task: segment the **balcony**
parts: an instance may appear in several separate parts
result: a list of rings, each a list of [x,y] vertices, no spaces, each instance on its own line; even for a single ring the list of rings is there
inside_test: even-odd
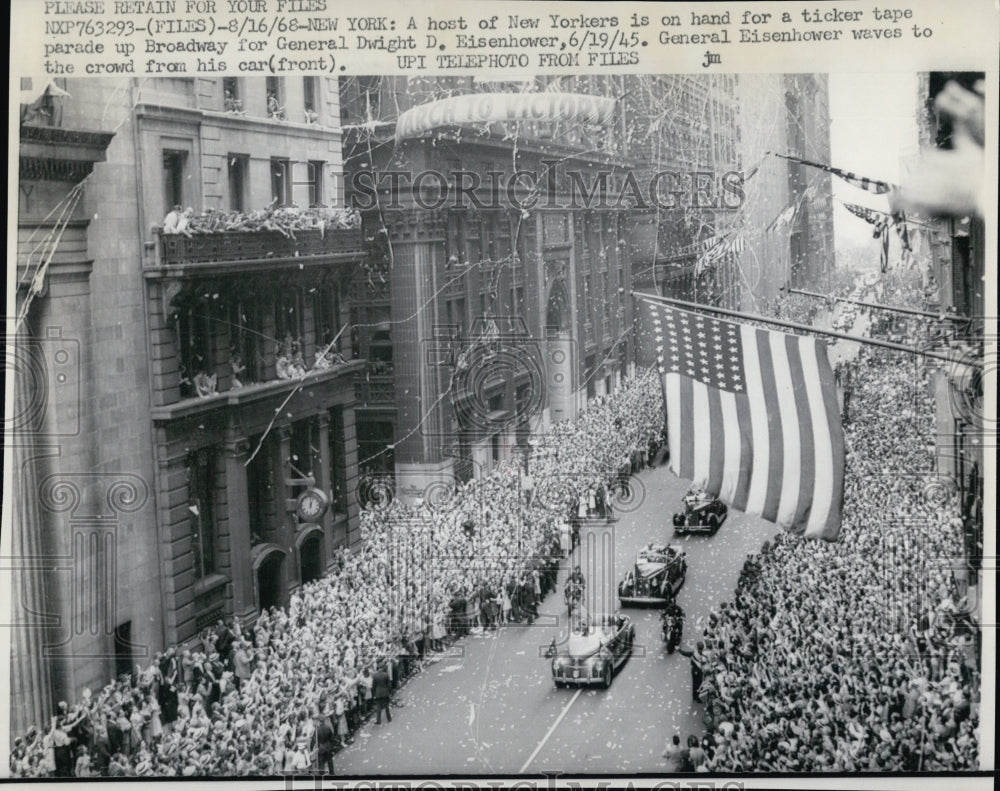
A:
[[[370,277],[364,272],[359,272],[357,276],[352,283],[352,298],[355,305],[384,306],[390,304],[390,285],[388,280],[375,277]]]
[[[356,381],[356,389],[362,402],[368,404],[395,405],[395,386],[394,369],[391,362],[373,360],[368,362],[364,371],[359,371]]]
[[[221,265],[227,270],[248,271],[271,268],[280,263],[303,266],[326,264],[340,260],[355,261],[364,257],[362,232],[360,228],[334,228],[323,232],[318,229],[300,230],[290,237],[276,231],[227,231],[191,235],[159,233],[156,242],[156,267],[174,275],[209,271]]]
[[[153,407],[150,412],[154,421],[160,423],[194,416],[222,408],[234,408],[262,401],[282,399],[295,390],[317,387],[330,388],[341,378],[349,384],[352,376],[357,375],[364,365],[363,361],[353,360],[336,365],[329,369],[312,371],[305,376],[288,379],[277,379],[230,389],[202,397],[190,397],[168,405]]]
[[[390,375],[370,375],[362,380],[361,399],[366,404],[386,404],[395,405],[394,378]]]
[[[445,284],[444,289],[444,294],[446,298],[461,298],[466,296],[466,283],[468,276],[468,266],[463,264],[457,264],[446,268],[444,275]]]

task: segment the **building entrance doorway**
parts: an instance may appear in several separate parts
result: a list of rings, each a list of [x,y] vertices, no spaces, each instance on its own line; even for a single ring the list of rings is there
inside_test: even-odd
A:
[[[259,604],[261,611],[274,607],[280,606],[282,602],[282,574],[281,574],[283,558],[279,552],[274,552],[268,557],[262,561],[257,571],[257,579]]]
[[[303,584],[319,579],[322,575],[323,568],[322,555],[322,537],[318,534],[314,534],[302,542],[299,552],[301,580]]]

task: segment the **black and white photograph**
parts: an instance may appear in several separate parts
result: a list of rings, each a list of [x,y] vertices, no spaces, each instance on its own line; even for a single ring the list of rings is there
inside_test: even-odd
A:
[[[4,776],[11,780],[245,778],[311,789],[331,780],[468,778],[467,785],[546,787],[613,777],[666,787],[753,787],[754,779],[792,774],[800,784],[931,780],[952,787],[986,787],[993,770],[995,671],[996,29],[978,66],[807,59],[788,69],[726,68],[733,41],[780,52],[863,18],[912,38],[910,17],[865,3],[773,4],[464,3],[362,18],[325,0],[141,3],[38,2],[40,70],[12,62],[2,527]],[[367,74],[350,67],[349,49],[384,51],[398,67]],[[685,46],[698,54],[682,72],[638,57]],[[795,18],[772,33],[766,9]],[[65,65],[84,52],[94,69]]]

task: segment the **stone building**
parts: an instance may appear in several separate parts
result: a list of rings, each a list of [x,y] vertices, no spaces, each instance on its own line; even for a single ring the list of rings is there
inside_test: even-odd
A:
[[[339,91],[335,78],[221,78],[68,80],[22,108],[18,263],[25,320],[17,338],[30,363],[18,380],[26,408],[14,556],[22,559],[15,581],[16,616],[13,688],[15,702],[12,733],[48,719],[52,700],[76,698],[84,687],[95,687],[225,616],[251,620],[261,608],[283,604],[297,586],[326,572],[337,560],[335,549],[358,542],[354,380],[364,363],[353,359],[349,318],[350,283],[363,262],[361,229],[349,226],[350,213],[325,211],[343,205]],[[342,223],[288,233],[268,221],[265,207],[289,207],[286,218],[311,206]],[[209,233],[163,233],[166,217],[177,204],[232,226]]]
[[[369,270],[358,284],[354,306],[359,327],[358,353],[369,361],[360,389],[358,431],[362,470],[372,476],[395,475],[398,494],[412,499],[423,496],[436,484],[481,474],[528,442],[531,429],[573,417],[586,400],[612,391],[629,368],[631,357],[631,268],[627,243],[628,212],[571,200],[576,177],[587,189],[605,177],[612,192],[623,169],[616,118],[609,123],[456,120],[431,126],[419,134],[396,139],[396,123],[404,112],[446,98],[518,94],[545,103],[545,92],[607,97],[609,88],[594,77],[507,84],[460,78],[357,77],[342,80],[346,179],[354,197],[365,205],[365,235],[372,247]],[[506,189],[517,170],[535,175],[544,200],[529,209],[507,200]],[[459,205],[453,186],[481,176],[480,186]],[[396,188],[380,175],[376,191],[363,178],[390,171],[403,173]]]
[[[820,163],[830,163],[830,129],[828,79],[826,75],[743,75],[738,76],[739,121],[742,127],[741,144],[744,167],[748,170],[759,163],[761,168],[746,182],[742,226],[746,241],[741,257],[742,278],[739,286],[743,307],[753,313],[759,302],[773,302],[782,287],[824,287],[824,277],[836,266],[833,232],[832,183],[829,173],[773,156],[781,153]]]
[[[953,216],[930,219],[928,228],[919,229],[930,259],[924,274],[926,309],[943,317],[932,329],[931,348],[955,355],[960,362],[935,364],[931,380],[936,402],[936,465],[946,489],[959,492],[967,554],[973,584],[981,569],[983,549],[984,448],[995,445],[995,422],[993,430],[984,409],[983,362],[986,350],[985,319],[986,314],[985,221],[979,216]],[[918,75],[918,133],[922,147],[948,148],[951,144],[951,121],[934,111],[934,97],[953,79],[970,91],[983,74],[932,72]]]
[[[713,241],[730,235],[738,225],[742,201],[732,188],[744,168],[740,143],[742,130],[736,91],[739,77],[732,75],[631,75],[625,78],[626,87],[623,112],[629,128],[624,142],[642,183],[657,185],[649,190],[656,193],[659,200],[634,215],[632,243],[636,287],[679,299],[737,306],[736,251],[726,251],[706,267],[702,255]]]
[[[633,262],[637,285],[675,298],[752,311],[758,300],[772,300],[783,285],[817,283],[835,266],[830,174],[774,156],[780,153],[825,163],[830,159],[828,89],[826,75],[664,75],[627,77],[628,152],[640,173],[660,173],[661,205],[637,214],[633,223]]]

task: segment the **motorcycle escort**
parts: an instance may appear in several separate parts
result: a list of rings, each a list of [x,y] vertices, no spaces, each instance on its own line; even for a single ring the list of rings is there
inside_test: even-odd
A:
[[[661,614],[661,635],[666,645],[667,654],[673,654],[681,642],[683,629],[684,613],[676,601],[671,601]]]

